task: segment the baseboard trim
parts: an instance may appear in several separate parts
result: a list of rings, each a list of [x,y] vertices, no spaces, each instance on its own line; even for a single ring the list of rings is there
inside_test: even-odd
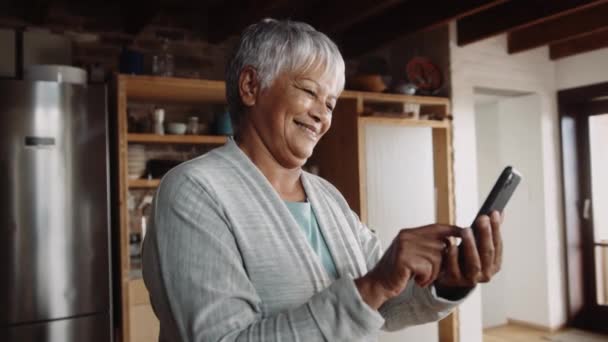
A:
[[[534,329],[543,331],[549,333],[554,333],[563,329],[566,328],[566,324],[563,324],[556,327],[549,327],[542,325],[523,321],[509,318],[507,320],[508,324],[521,326]]]
[[[498,328],[501,328],[506,326],[510,323],[506,322],[504,323],[498,324],[485,327],[482,328],[483,331],[490,330]]]

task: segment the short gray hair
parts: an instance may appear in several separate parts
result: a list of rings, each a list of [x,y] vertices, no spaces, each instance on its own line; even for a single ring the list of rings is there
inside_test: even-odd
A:
[[[304,72],[312,68],[321,67],[325,73],[332,73],[340,78],[341,90],[344,85],[344,61],[335,43],[327,36],[305,23],[286,20],[264,19],[259,22],[251,25],[244,30],[226,69],[226,96],[235,132],[239,123],[244,110],[239,91],[239,76],[245,66],[251,66],[256,69],[262,89],[269,87],[277,76],[282,72]]]

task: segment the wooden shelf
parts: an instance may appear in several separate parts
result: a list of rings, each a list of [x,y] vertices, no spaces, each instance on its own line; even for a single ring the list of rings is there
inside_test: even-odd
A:
[[[130,100],[141,101],[154,101],[166,103],[226,103],[225,94],[225,83],[221,81],[152,76],[144,76],[126,75],[120,74],[118,79],[125,84],[126,95]],[[397,102],[418,103],[422,105],[449,105],[449,99],[441,97],[424,96],[384,93],[379,93],[360,91],[346,90],[341,94],[340,99],[360,99],[365,102]]]
[[[124,75],[122,74],[118,76],[120,82],[124,84],[126,95],[129,100],[148,102],[177,103],[226,103],[225,96],[225,86],[223,81],[217,81],[168,77],[150,76],[144,76]]]
[[[370,116],[363,116],[358,118],[361,123],[374,123],[386,125],[405,126],[425,127],[436,128],[448,128],[451,122],[447,120],[425,120],[406,118],[392,117]]]
[[[341,95],[340,99],[360,100],[364,102],[382,102],[405,103],[415,103],[423,105],[434,105],[449,106],[449,99],[444,97],[422,96],[408,95],[402,94],[380,93],[369,92],[348,90],[344,90]]]
[[[220,145],[225,143],[228,139],[227,136],[211,135],[161,135],[151,134],[129,133],[126,140],[130,143],[146,143],[161,144],[166,143],[189,144],[216,144]]]
[[[160,183],[160,179],[149,179],[151,180],[145,179],[129,179],[128,182],[128,187],[131,188],[154,188],[158,187]]]

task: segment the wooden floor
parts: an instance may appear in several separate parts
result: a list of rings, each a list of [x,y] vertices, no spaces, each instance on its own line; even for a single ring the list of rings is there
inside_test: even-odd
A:
[[[507,325],[499,327],[484,330],[484,342],[548,342],[544,337],[550,335],[548,332],[518,325]]]

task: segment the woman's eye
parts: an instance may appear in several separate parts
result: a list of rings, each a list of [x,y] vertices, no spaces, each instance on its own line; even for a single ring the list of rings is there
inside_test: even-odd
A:
[[[326,106],[329,111],[329,112],[333,112],[334,109],[333,106],[328,104],[327,106],[326,104]]]
[[[310,95],[314,97],[316,97],[316,93],[313,91],[309,89],[303,88],[304,91]]]

